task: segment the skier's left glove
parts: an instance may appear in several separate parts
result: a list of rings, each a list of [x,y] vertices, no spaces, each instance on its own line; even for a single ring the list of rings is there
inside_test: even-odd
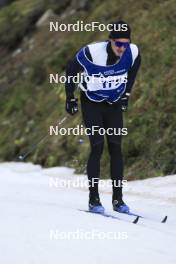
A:
[[[78,102],[77,104],[78,100],[77,98],[67,98],[66,101],[66,111],[71,115],[73,115],[77,113],[78,111]]]
[[[126,112],[128,108],[128,102],[130,94],[131,93],[125,93],[121,98],[121,108],[123,112]]]

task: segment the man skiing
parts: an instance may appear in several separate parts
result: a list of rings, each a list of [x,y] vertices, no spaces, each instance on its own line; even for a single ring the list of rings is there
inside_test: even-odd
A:
[[[85,79],[78,85],[81,89],[81,95],[80,95],[82,114],[86,128],[92,128],[92,126],[97,126],[104,129],[113,128],[118,129],[123,127],[123,112],[127,110],[129,97],[139,68],[141,59],[137,45],[131,43],[131,30],[128,24],[123,21],[118,21],[113,24],[118,28],[126,24],[126,30],[116,30],[113,27],[109,35],[109,40],[100,42],[92,43],[79,50],[71,62],[67,63],[66,76],[76,76],[79,72],[83,72]],[[129,208],[122,199],[122,183],[119,187],[119,182],[123,181],[123,160],[121,148],[121,136],[116,134],[106,135],[110,157],[110,169],[112,184],[112,201],[113,209],[118,212],[125,213],[129,213]],[[97,213],[104,213],[104,208],[100,201],[98,187],[98,181],[100,174],[100,161],[104,145],[104,136],[98,132],[89,136],[91,149],[87,164],[87,172],[89,183],[89,211]],[[78,110],[77,98],[74,97],[75,83],[67,81],[65,86],[66,92],[66,111],[72,115],[76,114]],[[119,82],[119,77],[125,82]],[[85,81],[89,78],[89,82]]]

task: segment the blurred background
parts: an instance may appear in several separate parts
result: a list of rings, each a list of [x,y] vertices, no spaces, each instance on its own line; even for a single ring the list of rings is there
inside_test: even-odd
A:
[[[108,32],[49,32],[49,21],[57,21],[61,23],[76,23],[79,19],[85,23],[96,21],[107,24],[114,20],[122,19],[128,22],[132,29],[132,41],[140,47],[142,59],[142,64],[135,83],[129,105],[129,110],[124,115],[124,127],[128,127],[128,136],[123,137],[123,144],[124,160],[126,165],[125,174],[128,180],[172,174],[176,173],[176,159],[175,155],[176,143],[176,36],[175,32],[176,24],[176,0],[158,0],[154,1],[140,0],[109,0],[76,0],[69,1],[49,0],[0,0],[0,161],[17,161],[18,156],[29,150],[32,145],[36,143],[47,134],[50,125],[54,125],[65,116],[65,92],[63,84],[49,84],[49,73],[55,73],[64,74],[66,64],[81,47],[91,42],[107,39]],[[86,136],[49,136],[46,141],[39,145],[29,156],[26,161],[41,165],[45,167],[58,166],[66,166],[75,168],[77,173],[85,173],[87,159],[89,152],[89,144]],[[109,159],[106,145],[102,160],[102,177],[109,178]],[[73,127],[82,123],[82,119],[80,113],[64,123],[65,127]]]

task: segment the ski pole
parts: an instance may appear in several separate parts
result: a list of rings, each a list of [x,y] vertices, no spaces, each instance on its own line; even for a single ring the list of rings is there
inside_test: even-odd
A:
[[[18,159],[22,161],[26,159],[27,155],[28,157],[29,155],[30,154],[36,149],[38,145],[45,141],[49,136],[49,134],[48,134],[44,136],[37,142],[38,143],[33,144],[27,152],[22,155],[20,155],[19,154]],[[58,124],[59,125],[60,125],[65,122],[68,118],[68,116],[66,116],[60,120]]]

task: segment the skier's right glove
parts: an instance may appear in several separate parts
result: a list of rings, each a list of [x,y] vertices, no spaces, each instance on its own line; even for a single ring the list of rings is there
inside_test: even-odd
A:
[[[126,93],[122,96],[121,101],[121,108],[123,112],[126,112],[128,108],[128,102],[130,94],[128,93]]]
[[[78,102],[77,104],[78,100],[77,98],[67,98],[66,101],[66,110],[69,114],[73,115],[77,113],[78,111]]]

